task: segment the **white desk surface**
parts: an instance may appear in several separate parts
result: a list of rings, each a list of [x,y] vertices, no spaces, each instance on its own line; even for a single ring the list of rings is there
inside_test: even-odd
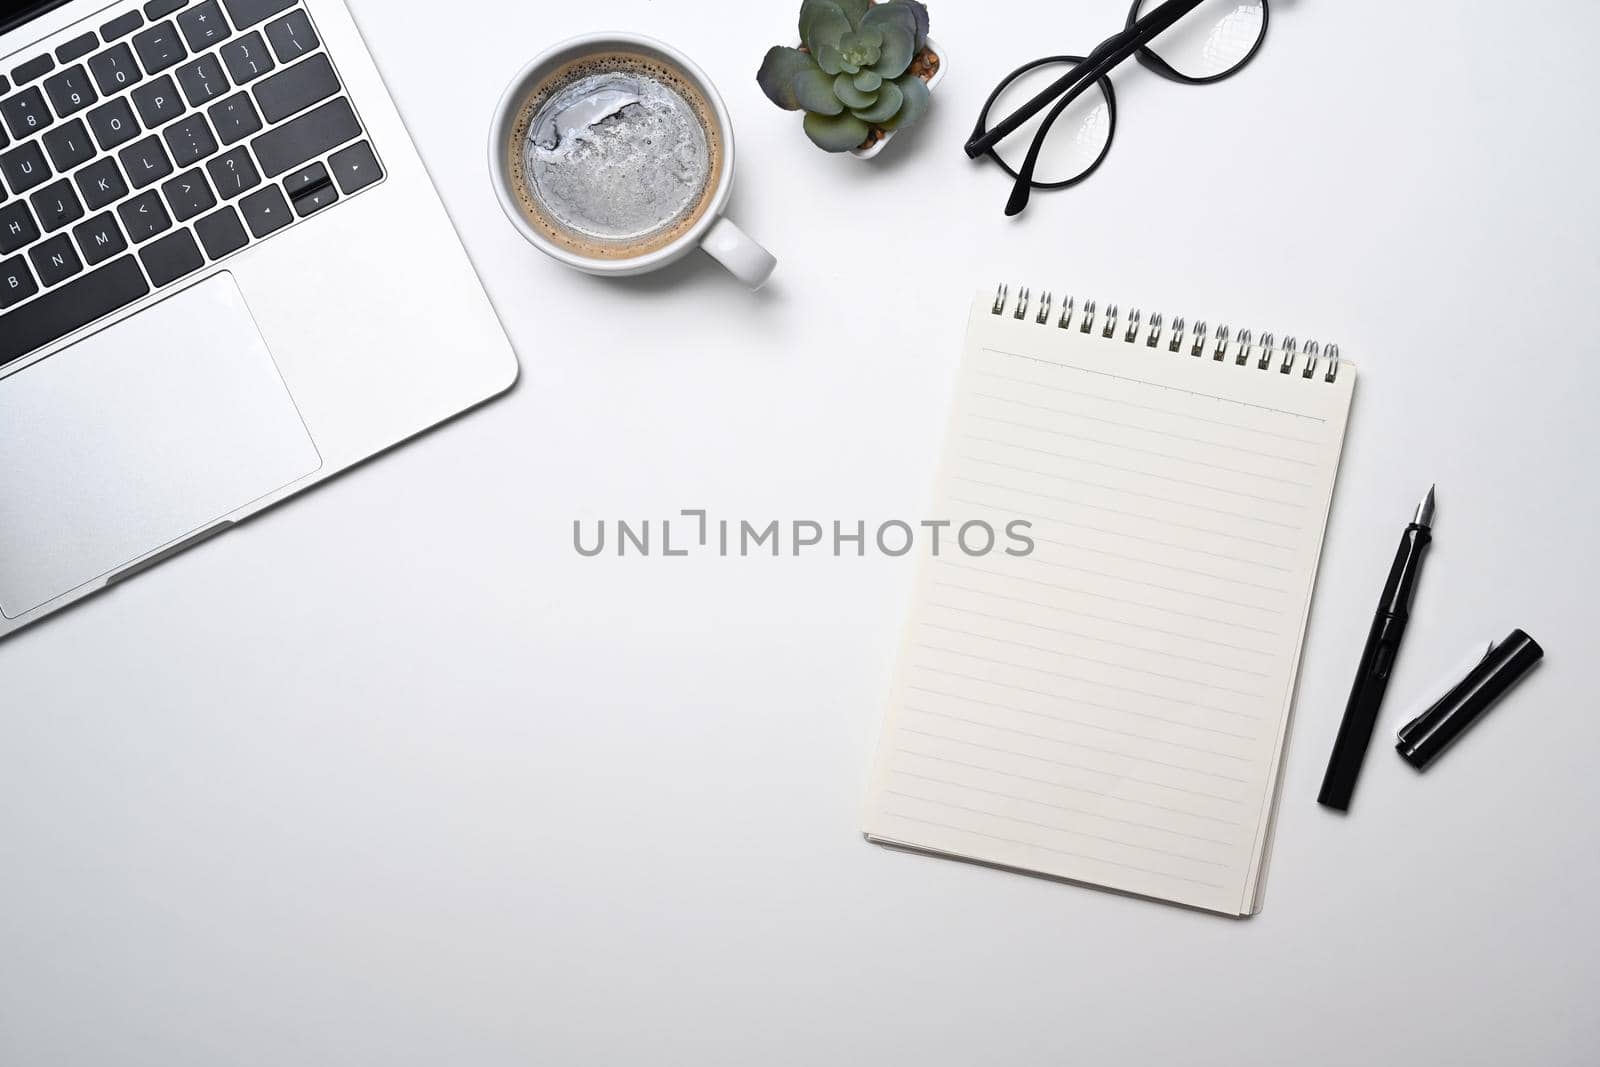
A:
[[[1001,218],[1005,182],[958,150],[984,94],[1009,67],[1044,51],[1088,47],[1126,15],[1112,0],[933,4],[934,30],[953,58],[930,118],[871,165],[819,153],[752,79],[766,45],[788,39],[795,3],[577,3],[351,3],[525,364],[518,391],[474,415],[0,646],[0,1063],[21,1065],[544,1064],[1592,1064],[1600,1042],[1597,664],[1596,291],[1600,276],[1592,119],[1600,9],[1548,0],[1474,13],[1450,4],[1280,2],[1258,66],[1219,88],[1178,88],[1132,67],[1120,74],[1121,137],[1102,174],[1077,191],[1042,197],[1019,224]],[[1363,372],[1313,615],[1265,914],[1244,923],[866,845],[858,811],[912,571],[908,560],[579,559],[570,544],[573,519],[658,518],[698,506],[732,519],[922,518],[970,292],[999,278],[1338,341]],[[515,67],[556,37],[619,26],[678,42],[721,83],[739,133],[738,219],[783,259],[771,289],[751,297],[705,260],[641,283],[603,283],[558,269],[512,232],[489,194],[481,157],[489,108]],[[1439,482],[1437,540],[1387,714],[1349,819],[1313,801],[1393,543],[1422,490]],[[1478,732],[1421,778],[1389,751],[1399,703],[1481,640],[1520,626],[1546,643],[1549,660]]]

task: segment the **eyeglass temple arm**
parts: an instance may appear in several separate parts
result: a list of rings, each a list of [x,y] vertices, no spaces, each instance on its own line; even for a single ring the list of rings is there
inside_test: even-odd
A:
[[[1199,5],[1204,0],[1169,0],[1131,26],[1102,42],[1078,66],[1053,82],[1011,115],[986,132],[975,131],[964,147],[970,158],[978,158],[993,150],[996,144],[1013,133],[1063,92],[1077,86],[1064,102],[1068,104],[1090,85]]]
[[[1171,0],[1123,33],[1111,38],[1095,52],[1099,53],[1109,45],[1109,52],[1086,73],[1051,110],[1036,133],[1013,187],[1005,212],[1008,217],[1020,214],[1030,201],[1033,177],[1043,145],[1053,124],[1072,102],[1091,85],[1134,54],[1200,4],[1204,0]],[[1090,67],[1088,60],[1081,67]]]

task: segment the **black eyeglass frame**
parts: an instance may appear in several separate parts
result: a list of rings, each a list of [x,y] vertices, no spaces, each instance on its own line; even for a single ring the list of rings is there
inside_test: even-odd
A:
[[[1113,84],[1108,73],[1095,80],[1107,102],[1109,127],[1105,143],[1095,160],[1081,173],[1061,181],[1043,182],[1029,177],[1028,184],[1034,189],[1053,190],[1069,188],[1086,180],[1096,172],[1108,156],[1115,134],[1117,118],[1117,108]],[[1087,61],[1083,56],[1053,56],[1038,59],[1014,70],[1000,83],[984,104],[978,120],[978,130],[985,130],[990,111],[997,100],[1019,77],[1042,66],[1053,63],[1067,63],[1075,67]],[[1019,172],[1004,160],[992,146],[984,154],[1014,180],[1021,180]]]
[[[1053,190],[1073,187],[1093,175],[1107,158],[1116,133],[1117,107],[1110,72],[1131,56],[1147,69],[1168,80],[1191,85],[1213,84],[1230,78],[1250,64],[1266,42],[1270,21],[1270,0],[1260,0],[1263,18],[1260,32],[1250,51],[1231,67],[1214,75],[1194,76],[1178,70],[1150,48],[1149,43],[1195,9],[1205,0],[1167,0],[1141,18],[1139,13],[1144,0],[1133,0],[1124,30],[1100,43],[1088,56],[1048,56],[1023,65],[1006,76],[986,100],[966,149],[970,158],[988,157],[1015,181],[1006,213],[1014,216],[1026,206],[1031,189]],[[1032,177],[1038,154],[1056,118],[1091,85],[1098,85],[1108,103],[1109,127],[1104,148],[1084,171],[1060,182],[1040,182]],[[1073,68],[990,130],[988,123],[990,111],[1003,93],[1022,75],[1051,63],[1071,64]],[[1021,172],[1001,158],[995,146],[1054,100],[1054,108],[1037,131]]]

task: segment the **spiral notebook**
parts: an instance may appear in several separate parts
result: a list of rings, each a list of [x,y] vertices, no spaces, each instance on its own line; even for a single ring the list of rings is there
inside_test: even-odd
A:
[[[939,552],[926,547],[869,791],[864,829],[873,842],[1023,871],[1236,916],[1258,912],[1298,666],[1356,375],[1335,348],[1153,316],[1003,290],[974,304],[937,487],[934,514],[955,524],[1027,522],[1032,554]]]

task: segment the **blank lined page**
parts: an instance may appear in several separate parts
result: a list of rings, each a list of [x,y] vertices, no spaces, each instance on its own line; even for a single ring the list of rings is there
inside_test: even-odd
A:
[[[869,839],[1054,876],[1235,915],[1255,912],[1301,647],[1356,375],[1343,363],[1335,382],[1278,369],[1201,356],[1124,340],[1055,325],[993,314],[989,297],[975,303],[936,494],[934,518],[987,522],[1002,533],[999,551],[972,557],[946,543],[922,565],[866,807]],[[1008,556],[1003,529],[1017,518],[1031,523],[1032,554]]]

